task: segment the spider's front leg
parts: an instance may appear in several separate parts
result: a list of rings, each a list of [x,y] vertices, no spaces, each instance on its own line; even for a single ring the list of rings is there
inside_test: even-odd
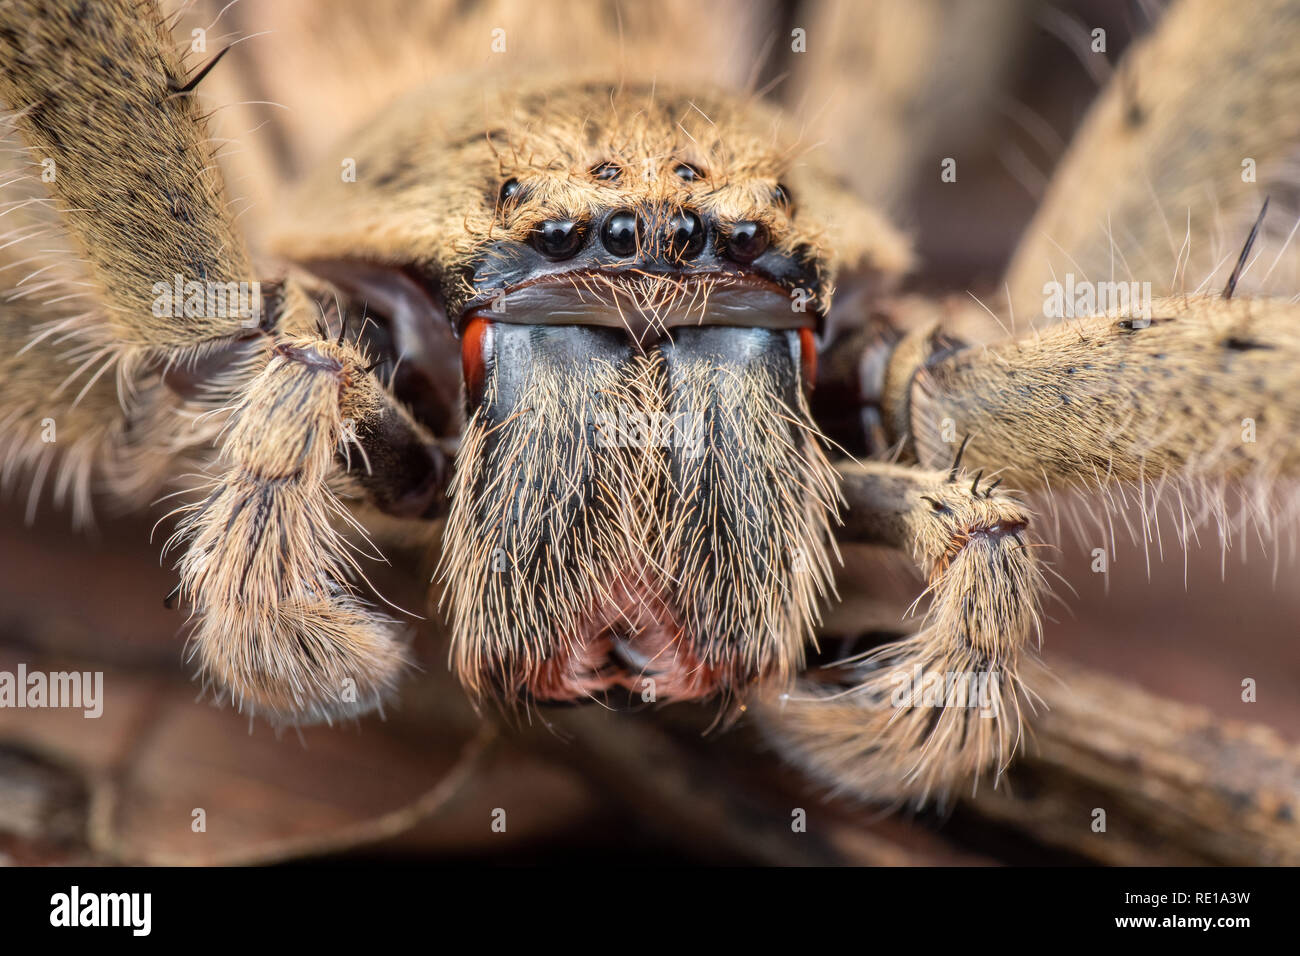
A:
[[[989,469],[1020,489],[1098,487],[1114,482],[1140,483],[1157,495],[1162,489],[1232,479],[1252,481],[1261,520],[1271,518],[1266,495],[1278,477],[1300,474],[1300,307],[1290,301],[1200,296],[1156,300],[1148,318],[1093,317],[1053,327],[1026,338],[989,347],[926,355],[925,349],[899,347],[896,381],[908,383],[906,390],[886,399],[888,420],[904,423],[907,433],[895,436],[911,446],[920,462],[935,468],[952,455],[952,437],[973,436],[964,459],[968,467]]]
[[[94,406],[69,404],[61,429],[92,449],[64,454],[111,492],[136,499],[155,493],[157,479],[128,496],[129,477],[113,482],[112,473],[126,471],[135,444],[155,449],[159,476],[184,450],[204,455],[219,430],[221,478],[183,522],[182,592],[198,615],[192,644],[206,674],[249,709],[286,721],[354,714],[377,704],[405,659],[388,621],[365,606],[347,585],[352,565],[337,523],[345,518],[330,485],[398,514],[423,514],[436,506],[443,468],[431,438],[375,380],[361,348],[313,335],[319,307],[296,279],[248,293],[252,265],[226,196],[204,122],[159,10],[151,3],[111,0],[91,4],[45,0],[13,0],[0,6],[0,94],[36,161],[52,163],[48,186],[72,245],[83,252],[95,305],[54,330],[117,372],[117,390],[86,390]],[[35,311],[22,304],[4,306],[0,329],[36,339],[25,361],[0,363],[0,421],[32,415],[31,395],[53,395],[75,367],[56,351],[60,340],[40,341]],[[10,461],[34,460],[34,438],[26,428],[5,444]],[[338,467],[341,439],[351,461]],[[159,295],[182,289],[161,309]]]
[[[840,539],[889,546],[909,552],[927,579],[931,602],[918,633],[829,670],[833,682],[804,681],[792,694],[759,710],[766,729],[786,756],[829,785],[873,798],[925,801],[1006,765],[1021,737],[1021,708],[1029,696],[1018,675],[1021,653],[1040,630],[1039,601],[1045,582],[1027,539],[1028,513],[1017,500],[955,467],[948,471],[918,470],[891,463],[873,462],[839,468],[848,509]]]
[[[1150,319],[1086,318],[991,347],[963,348],[937,329],[920,327],[893,344],[888,363],[877,367],[878,429],[926,468],[947,465],[965,437],[965,466],[1025,491],[1138,483],[1157,496],[1165,489],[1214,488],[1227,479],[1254,481],[1259,519],[1275,518],[1266,496],[1275,479],[1300,473],[1300,307],[1286,301],[1189,297],[1154,302]],[[1024,538],[1026,512],[1015,500],[986,484],[980,495],[948,474],[877,463],[841,469],[848,509],[847,538],[910,549],[931,581],[932,603],[921,633],[860,660],[848,683],[808,690],[766,713],[768,727],[787,755],[833,785],[872,797],[923,797],[958,785],[1010,758],[1021,727],[1016,659],[1037,626],[1041,574]],[[979,673],[999,674],[1000,699],[978,689]],[[954,686],[971,702],[971,672],[975,672],[975,706],[953,706]],[[998,701],[995,719],[984,718],[980,699]]]
[[[88,522],[93,490],[136,505],[149,501],[176,471],[177,459],[210,440],[212,431],[193,428],[195,410],[161,384],[161,369],[179,369],[216,346],[250,334],[242,314],[222,316],[159,307],[158,290],[188,278],[225,291],[249,280],[250,260],[226,201],[205,126],[193,97],[181,92],[187,80],[156,8],[127,0],[87,4],[45,0],[13,0],[0,5],[0,103],[11,113],[4,124],[20,134],[29,149],[6,150],[0,197],[5,235],[0,241],[0,334],[8,345],[0,365],[0,445],[7,480],[23,470],[33,473],[29,512],[34,509],[44,478],[52,473],[56,492],[71,491],[77,523]]]
[[[219,464],[224,473],[205,500],[192,508],[176,535],[188,545],[180,563],[182,596],[196,610],[192,646],[203,673],[241,708],[279,721],[300,722],[351,716],[375,708],[394,684],[407,659],[390,620],[362,603],[347,582],[361,573],[338,526],[349,522],[360,532],[328,485],[339,475],[338,457],[345,454],[369,499],[391,512],[428,513],[440,499],[444,468],[429,438],[367,370],[365,356],[349,342],[284,334],[272,351],[270,361],[244,392],[223,442]]]

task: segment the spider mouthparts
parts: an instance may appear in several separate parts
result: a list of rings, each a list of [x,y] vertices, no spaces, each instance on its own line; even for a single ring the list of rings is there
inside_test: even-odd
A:
[[[585,613],[572,640],[566,641],[554,656],[543,663],[526,685],[530,696],[537,701],[568,700],[598,697],[620,687],[648,702],[666,700],[690,700],[710,697],[719,690],[724,678],[724,669],[701,659],[684,634],[673,608],[657,594],[660,589],[625,574],[607,598]]]
[[[631,639],[616,631],[610,633],[610,656],[628,672],[636,671],[652,677],[656,672],[652,666],[654,661],[637,647]]]
[[[445,550],[455,670],[466,687],[514,702],[589,700],[620,688],[646,703],[740,696],[759,680],[787,680],[801,663],[829,573],[828,535],[837,484],[804,417],[810,330],[719,327],[677,328],[670,338],[640,352],[621,330],[581,325],[516,324],[475,319],[464,336],[469,425],[460,449]]]

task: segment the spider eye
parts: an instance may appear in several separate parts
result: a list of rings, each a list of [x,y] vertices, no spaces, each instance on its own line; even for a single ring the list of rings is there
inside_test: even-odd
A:
[[[785,207],[787,211],[793,211],[793,207],[794,203],[791,191],[784,183],[777,183],[773,190],[773,199],[776,203]]]
[[[681,259],[695,257],[703,250],[707,236],[706,229],[699,216],[692,212],[683,211],[669,219],[666,232],[668,252],[671,257]]]
[[[733,226],[726,240],[726,253],[731,259],[742,264],[748,264],[760,256],[769,246],[769,233],[764,225],[754,221],[740,221]]]
[[[510,178],[505,181],[500,188],[498,205],[503,205],[508,201],[515,196],[519,189],[519,181],[515,178]]]
[[[683,162],[676,165],[674,169],[674,174],[685,181],[690,182],[703,178],[705,173],[697,167],[688,163]]]
[[[624,257],[632,255],[637,247],[637,233],[638,223],[636,215],[631,210],[623,209],[612,213],[605,221],[601,230],[601,240],[606,249],[615,256]]]
[[[602,181],[610,181],[617,180],[621,174],[621,168],[617,165],[611,162],[602,162],[591,168],[590,173],[595,179]]]
[[[534,228],[531,239],[535,248],[549,259],[558,260],[569,258],[576,253],[583,240],[583,232],[576,221],[568,219],[555,219],[544,221]]]

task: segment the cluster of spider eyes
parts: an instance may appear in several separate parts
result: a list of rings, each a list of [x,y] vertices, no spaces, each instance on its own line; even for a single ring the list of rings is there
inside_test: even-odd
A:
[[[663,241],[669,257],[679,260],[694,259],[706,248],[711,229],[697,212],[684,208],[653,226],[638,217],[636,212],[628,208],[618,208],[607,213],[599,225],[600,242],[610,254],[620,258],[632,257],[642,245],[649,229],[657,226],[663,230]],[[573,219],[548,219],[538,224],[530,234],[531,244],[542,254],[555,262],[573,257],[585,243],[589,225]],[[746,265],[758,258],[768,247],[770,239],[767,228],[761,222],[744,220],[733,223],[725,232],[713,226],[719,251],[739,264]],[[597,180],[615,180],[620,176],[621,168],[609,163],[601,163],[590,171]],[[694,181],[704,175],[697,167],[680,162],[673,171],[684,181]],[[518,180],[510,179],[501,187],[501,201],[508,201],[518,192]],[[777,186],[775,199],[788,204],[788,194],[783,186]]]
[[[710,229],[695,211],[682,210],[668,218],[663,225],[665,248],[672,259],[691,259],[697,257],[707,245]],[[537,225],[530,236],[535,248],[549,259],[560,260],[572,258],[584,244],[587,230],[583,223],[570,219],[549,219]],[[600,242],[610,254],[622,258],[632,256],[643,243],[643,235],[649,227],[630,209],[622,208],[607,213],[599,227]],[[763,224],[753,221],[736,222],[724,235],[719,235],[719,247],[731,259],[741,264],[749,264],[766,250],[769,240],[767,229]]]

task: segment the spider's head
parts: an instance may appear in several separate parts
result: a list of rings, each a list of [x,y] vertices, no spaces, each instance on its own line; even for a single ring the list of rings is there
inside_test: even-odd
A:
[[[301,190],[274,251],[360,293],[382,313],[390,300],[440,317],[455,336],[486,309],[497,322],[575,322],[622,327],[647,345],[676,325],[735,325],[823,329],[837,280],[848,276],[856,286],[897,276],[909,264],[908,246],[887,220],[816,163],[815,150],[798,139],[793,119],[750,97],[643,84],[566,81],[518,89],[469,84],[411,94],[342,143]],[[397,273],[385,286],[377,271]]]
[[[462,324],[480,316],[491,321],[511,321],[514,312],[530,323],[604,325],[625,330],[639,346],[653,344],[675,326],[734,325],[813,329],[830,292],[826,262],[793,225],[789,187],[765,181],[710,185],[707,167],[675,158],[657,170],[648,156],[639,172],[624,158],[601,160],[573,185],[547,172],[511,176],[500,186],[502,235],[489,239],[470,269],[470,294],[460,311]],[[621,183],[643,174],[646,180]]]
[[[490,220],[461,264],[448,302],[462,324],[477,314],[497,321],[576,323],[624,328],[638,344],[651,345],[676,325],[740,325],[780,328],[814,328],[830,300],[833,259],[814,220],[798,216],[788,175],[796,173],[793,149],[774,142],[772,128],[760,133],[765,118],[727,101],[706,102],[644,89],[623,90],[612,99],[608,87],[577,88],[556,104],[553,93],[527,100],[518,108],[534,114],[493,143]]]
[[[649,675],[659,699],[738,694],[758,680],[788,678],[800,668],[829,574],[829,520],[837,497],[833,475],[818,448],[805,402],[837,274],[894,275],[906,262],[905,245],[882,218],[834,183],[783,130],[790,120],[752,99],[605,83],[564,83],[513,92],[474,89],[408,98],[354,139],[312,184],[280,251],[366,306],[406,379],[423,367],[423,385],[395,381],[394,390],[432,427],[427,391],[454,376],[466,416],[443,558],[457,669],[467,685],[515,699],[575,700],[620,687],[643,693]]]

